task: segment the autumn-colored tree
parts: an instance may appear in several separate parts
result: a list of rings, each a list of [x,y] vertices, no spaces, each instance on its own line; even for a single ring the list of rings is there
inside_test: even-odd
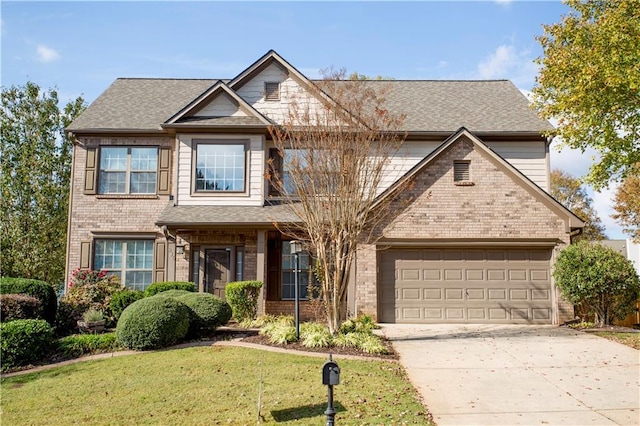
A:
[[[605,228],[593,206],[593,202],[578,179],[563,171],[556,169],[551,172],[551,195],[584,221],[586,224],[581,233],[573,241],[578,241],[583,239],[590,240],[601,240],[606,239]]]
[[[404,117],[393,114],[384,108],[384,92],[388,89],[384,83],[345,79],[345,71],[333,72],[324,79],[307,88],[307,94],[293,97],[284,123],[270,127],[270,134],[280,155],[281,168],[272,162],[272,169],[268,177],[282,199],[299,219],[299,223],[277,225],[283,233],[306,242],[315,259],[315,273],[326,313],[329,330],[335,334],[345,314],[347,286],[357,246],[374,238],[371,231],[376,223],[389,213],[381,204],[372,210],[391,157],[396,153],[404,138],[404,133],[400,131]]]
[[[614,200],[613,208],[616,212],[613,216],[624,228],[624,232],[628,233],[632,237],[634,241],[640,243],[640,163],[637,163],[634,173],[628,175],[617,189]]]
[[[599,152],[600,158],[590,169],[586,181],[598,189],[607,186],[610,181],[623,179],[640,159],[640,5],[637,0],[566,0],[572,10],[558,23],[544,26],[544,34],[537,38],[543,49],[543,56],[537,59],[540,69],[536,85],[533,89],[535,106],[545,119],[557,119],[559,126],[557,130],[563,145],[583,151],[591,147]]]
[[[0,275],[4,276],[40,279],[56,286],[64,283],[64,268],[66,252],[67,219],[71,166],[72,144],[67,138],[63,130],[85,107],[82,96],[71,102],[61,111],[58,106],[58,96],[55,90],[42,91],[36,83],[28,82],[25,86],[2,88],[0,118],[1,136],[0,187],[2,199],[0,214],[2,218],[0,241]]]

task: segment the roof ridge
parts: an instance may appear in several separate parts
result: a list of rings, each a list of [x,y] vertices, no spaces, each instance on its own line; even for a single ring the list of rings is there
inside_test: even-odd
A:
[[[174,78],[168,77],[170,78],[160,77],[117,77],[116,80],[150,80],[155,81],[164,80],[187,81],[229,81],[229,79],[204,78]]]

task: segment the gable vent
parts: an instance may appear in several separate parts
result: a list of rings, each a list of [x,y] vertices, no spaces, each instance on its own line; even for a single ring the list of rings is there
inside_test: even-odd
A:
[[[265,100],[270,101],[276,101],[280,100],[280,83],[276,82],[265,82]]]
[[[454,161],[454,182],[461,182],[470,181],[470,161]]]

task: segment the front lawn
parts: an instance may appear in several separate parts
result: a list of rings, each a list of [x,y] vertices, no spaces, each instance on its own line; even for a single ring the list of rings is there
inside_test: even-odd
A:
[[[326,387],[321,384],[322,358],[308,357],[241,348],[212,346],[171,350],[78,363],[41,372],[2,379],[2,422],[10,425],[33,424],[191,424],[325,424]],[[341,371],[341,384],[335,387],[336,424],[430,424],[430,418],[419,401],[417,393],[406,377],[402,367],[394,362],[338,360]]]
[[[614,332],[604,331],[602,332],[593,332],[598,336],[620,343],[635,349],[640,350],[640,333],[636,332]]]

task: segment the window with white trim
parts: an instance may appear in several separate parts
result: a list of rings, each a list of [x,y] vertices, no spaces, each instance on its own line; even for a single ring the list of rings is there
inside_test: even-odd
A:
[[[158,147],[102,147],[100,151],[100,165],[98,194],[155,194],[157,182],[158,152]]]
[[[104,240],[95,240],[94,261],[94,269],[99,270],[106,270],[108,274],[118,276],[122,285],[134,290],[144,290],[152,283],[153,269],[153,252],[154,240],[116,240],[106,239]]]
[[[246,144],[229,142],[217,143],[200,142],[196,144],[195,155],[195,181],[194,188],[196,192],[244,192],[245,188]]]
[[[291,252],[291,248],[290,241],[282,241],[282,287],[281,300],[293,300],[295,297],[295,263],[294,256]],[[314,283],[311,266],[312,258],[307,250],[298,254],[298,285],[299,297],[302,301],[308,298],[308,290],[310,282]]]

